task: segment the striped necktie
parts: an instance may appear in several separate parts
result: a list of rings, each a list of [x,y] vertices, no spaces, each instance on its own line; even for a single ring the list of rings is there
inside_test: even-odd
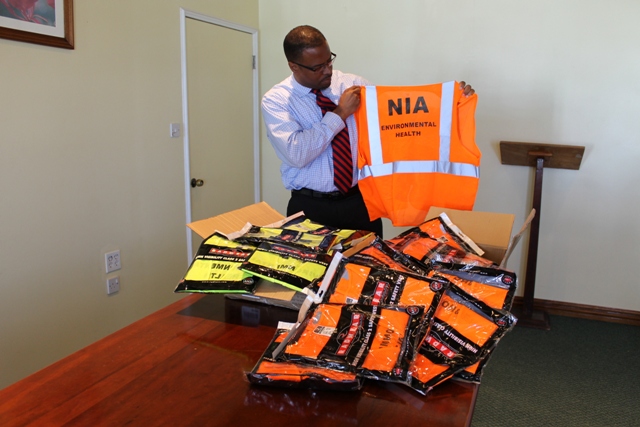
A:
[[[351,148],[348,130],[345,123],[345,127],[334,137],[331,144],[333,153],[334,171],[334,183],[341,193],[345,193],[351,188],[353,179],[353,164]],[[322,112],[323,117],[328,111],[333,111],[337,106],[331,100],[325,96],[317,89],[311,89],[316,96],[316,101]]]

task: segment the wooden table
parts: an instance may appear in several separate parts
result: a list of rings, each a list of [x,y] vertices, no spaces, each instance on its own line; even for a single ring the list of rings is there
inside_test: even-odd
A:
[[[190,295],[153,314],[0,391],[0,426],[157,426],[338,426],[347,425],[386,426],[469,426],[479,386],[452,381],[439,385],[426,397],[398,384],[368,381],[359,392],[327,392],[304,390],[292,390],[250,385],[243,374],[252,368],[272,338],[278,320],[294,321],[297,313],[284,309],[227,299],[221,296]]]

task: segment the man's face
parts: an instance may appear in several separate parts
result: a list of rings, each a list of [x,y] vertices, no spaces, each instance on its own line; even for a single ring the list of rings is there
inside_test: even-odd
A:
[[[331,84],[332,68],[332,60],[333,56],[327,43],[318,47],[308,48],[303,51],[298,61],[288,63],[297,82],[306,87],[313,89],[317,89],[321,90],[327,88]],[[310,68],[317,71],[313,71]]]

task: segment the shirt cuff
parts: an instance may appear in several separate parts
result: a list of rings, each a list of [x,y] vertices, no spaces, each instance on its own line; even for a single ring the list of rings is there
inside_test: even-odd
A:
[[[328,111],[325,115],[322,120],[324,124],[328,126],[333,131],[335,135],[347,126],[340,116],[332,112]]]

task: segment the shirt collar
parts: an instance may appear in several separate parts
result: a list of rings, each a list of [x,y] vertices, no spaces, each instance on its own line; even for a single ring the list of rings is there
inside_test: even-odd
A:
[[[305,86],[304,86],[298,82],[292,74],[290,77],[293,90],[296,95],[300,97],[304,96],[310,93],[312,89]]]

